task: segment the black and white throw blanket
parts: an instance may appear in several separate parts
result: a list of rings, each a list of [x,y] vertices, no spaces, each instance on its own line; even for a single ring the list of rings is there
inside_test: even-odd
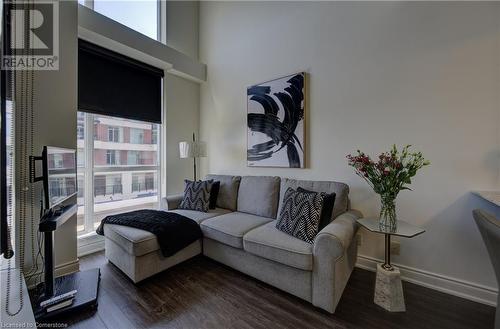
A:
[[[181,250],[202,237],[202,233],[198,224],[193,220],[182,215],[170,212],[151,210],[139,210],[130,212],[108,216],[103,219],[96,231],[97,234],[104,235],[104,224],[110,224],[127,226],[147,231],[156,235],[161,250],[164,257],[169,257]]]

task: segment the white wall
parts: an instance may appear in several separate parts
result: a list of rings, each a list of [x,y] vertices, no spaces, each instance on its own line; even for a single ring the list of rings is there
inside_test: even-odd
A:
[[[282,2],[202,2],[200,6],[200,60],[207,64],[207,82],[201,86],[200,113],[201,136],[208,144],[209,157],[203,163],[203,172],[260,175],[275,175],[311,179],[344,181],[350,185],[352,205],[368,216],[376,216],[379,210],[379,199],[347,164],[345,156],[358,148],[374,155],[389,148],[394,143],[400,145],[411,144],[433,163],[421,171],[412,184],[413,192],[402,192],[398,199],[398,213],[400,218],[425,228],[428,232],[416,238],[401,240],[401,255],[392,257],[395,262],[430,274],[436,280],[441,277],[466,286],[492,303],[496,286],[494,274],[485,248],[471,216],[472,209],[481,207],[500,217],[500,210],[472,195],[471,189],[500,189],[500,3],[458,3],[388,2],[384,3]],[[308,148],[309,168],[302,170],[288,169],[250,168],[246,166],[246,86],[303,70],[309,73]],[[360,255],[383,259],[382,238],[365,233]]]
[[[60,46],[59,55],[59,70],[53,71],[35,71],[34,78],[34,120],[35,124],[34,155],[41,155],[43,146],[47,145],[71,148],[76,149],[76,124],[77,90],[77,2],[59,1],[59,42]],[[55,237],[55,256],[56,274],[78,271],[78,262],[76,248],[76,215],[56,230]],[[20,218],[19,213],[21,206],[19,200],[19,192],[22,187],[18,171],[16,175],[16,208],[17,212],[16,225],[16,245],[20,243],[19,233],[20,229],[20,221],[24,220],[26,224],[25,263],[28,271],[32,263],[31,254],[31,226],[26,218]],[[40,183],[27,186],[35,189],[34,212],[34,228],[38,232],[40,195],[42,187]],[[22,129],[19,114],[16,118],[16,136],[15,140],[16,154],[19,160],[21,155],[19,146],[21,142],[20,135]],[[25,159],[27,165],[29,159]]]
[[[166,8],[167,17],[166,22],[166,41],[167,45],[189,56],[194,59],[198,59],[198,48],[199,44],[198,40],[199,32],[199,1],[166,1]]]
[[[169,195],[183,192],[184,186],[184,179],[193,177],[193,164],[191,159],[180,159],[178,144],[181,141],[191,140],[193,131],[198,137],[199,125],[199,101],[200,95],[199,84],[167,73],[164,80],[165,86],[166,116],[166,142],[167,194]],[[198,1],[170,1],[166,2],[167,19],[166,44],[172,47],[196,60],[198,59],[198,44],[199,40],[198,29]]]
[[[199,117],[199,84],[187,80],[167,73],[164,80],[165,86],[166,108],[166,163],[167,175],[166,179],[167,187],[167,195],[181,193],[184,189],[184,179],[193,179],[193,164],[192,159],[179,159],[179,141],[188,141],[192,140],[192,134],[194,131],[198,137]]]
[[[58,72],[41,73],[36,88],[38,109],[36,109],[39,114],[37,141],[41,145],[52,145],[76,149],[76,129],[77,89],[77,38],[77,6],[76,2],[60,1],[60,66]],[[56,267],[67,266],[59,272],[66,272],[77,271],[79,267],[76,251],[76,215],[56,231],[55,238],[56,255],[55,260]]]

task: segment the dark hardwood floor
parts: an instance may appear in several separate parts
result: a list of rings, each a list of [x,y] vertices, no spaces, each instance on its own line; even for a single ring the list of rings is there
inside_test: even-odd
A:
[[[202,256],[197,257],[135,285],[113,265],[107,262],[102,252],[81,258],[81,270],[99,267],[102,274],[97,311],[87,311],[60,319],[56,322],[65,322],[74,328],[117,328],[121,329],[132,328],[376,328],[384,329],[399,328],[466,329],[494,328],[494,308],[442,293],[409,283],[404,283],[407,313],[390,313],[373,304],[374,273],[355,268],[335,314],[328,314],[306,302]]]

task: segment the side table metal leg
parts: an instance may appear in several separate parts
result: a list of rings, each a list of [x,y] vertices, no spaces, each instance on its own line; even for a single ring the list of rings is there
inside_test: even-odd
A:
[[[391,242],[391,238],[390,234],[385,234],[385,261],[383,265],[382,266],[385,270],[390,271],[394,270],[393,269],[393,267],[391,264],[391,257],[390,252]]]

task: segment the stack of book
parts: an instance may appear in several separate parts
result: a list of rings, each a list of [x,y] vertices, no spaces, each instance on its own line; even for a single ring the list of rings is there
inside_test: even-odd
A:
[[[40,307],[46,311],[48,313],[61,309],[70,305],[73,303],[77,290],[73,290],[66,293],[59,295],[53,297],[40,303]]]

